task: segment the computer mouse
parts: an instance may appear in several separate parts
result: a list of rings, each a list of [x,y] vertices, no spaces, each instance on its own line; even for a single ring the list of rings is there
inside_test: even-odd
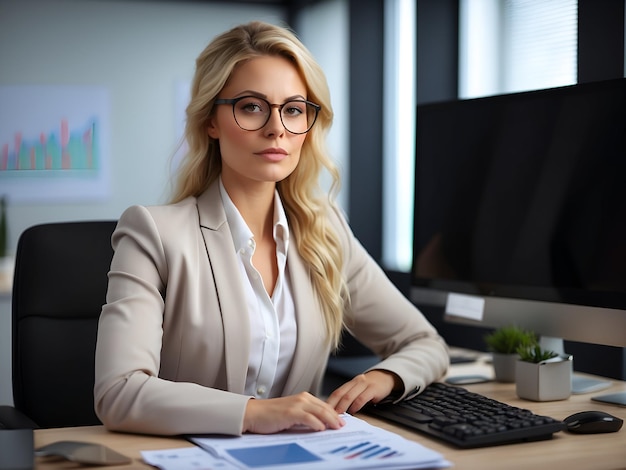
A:
[[[574,433],[586,434],[615,432],[620,430],[623,424],[623,420],[608,413],[601,411],[583,411],[571,415],[564,419],[568,431]]]

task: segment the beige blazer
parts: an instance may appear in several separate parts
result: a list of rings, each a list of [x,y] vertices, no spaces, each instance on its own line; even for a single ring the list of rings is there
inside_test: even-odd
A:
[[[249,325],[237,258],[221,200],[218,184],[214,184],[198,198],[189,198],[176,204],[150,207],[134,206],[124,212],[112,237],[114,252],[109,278],[107,298],[100,317],[96,351],[94,396],[96,413],[107,428],[121,431],[168,435],[192,433],[222,433],[238,435],[242,432],[244,410],[249,397],[243,395],[247,368]],[[448,365],[447,349],[443,341],[422,315],[392,284],[355,238],[341,214],[331,211],[331,224],[338,231],[345,256],[344,274],[352,297],[351,309],[346,314],[346,321],[355,337],[385,359],[376,367],[396,372],[404,382],[404,396],[418,392],[431,382],[441,377]],[[298,332],[295,354],[283,395],[307,391],[318,394],[329,354],[319,304],[313,292],[306,267],[292,242],[289,246],[287,271],[292,284]]]

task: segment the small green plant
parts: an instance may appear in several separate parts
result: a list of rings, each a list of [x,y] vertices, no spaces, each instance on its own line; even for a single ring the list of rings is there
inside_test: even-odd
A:
[[[488,349],[492,352],[503,354],[513,354],[517,353],[519,348],[523,348],[533,346],[537,343],[537,338],[535,333],[516,326],[508,326],[497,329],[484,337]]]
[[[542,349],[539,344],[536,344],[532,346],[519,347],[517,351],[522,361],[533,363],[539,363],[558,356],[556,352],[549,350]]]

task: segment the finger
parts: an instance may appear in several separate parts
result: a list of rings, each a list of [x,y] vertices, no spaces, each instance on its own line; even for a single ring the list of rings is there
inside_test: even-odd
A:
[[[338,413],[342,413],[348,411],[354,401],[366,391],[368,387],[367,381],[362,379],[364,377],[356,377],[356,378],[345,384],[334,392],[332,395],[332,406]]]
[[[244,425],[244,432],[251,432],[264,434],[277,432],[297,426],[319,431],[328,428],[336,429],[344,425],[343,421],[333,409],[321,400],[307,393],[302,393],[298,395],[264,400],[250,400],[247,407]]]
[[[319,406],[313,412],[318,419],[323,422],[326,428],[334,429],[338,429],[346,423],[336,410],[324,402],[320,402]]]
[[[368,403],[373,400],[375,396],[372,392],[371,388],[367,388],[364,392],[357,396],[350,404],[347,411],[351,414],[355,414],[359,411]]]
[[[345,383],[333,391],[328,397],[326,401],[327,404],[335,410],[340,400],[351,387],[352,386],[349,382]]]
[[[295,410],[302,415],[303,422],[298,424],[306,425],[315,430],[323,430],[328,428],[333,429],[337,429],[345,424],[343,420],[333,408],[323,401],[311,395],[307,394],[300,397],[300,401]]]

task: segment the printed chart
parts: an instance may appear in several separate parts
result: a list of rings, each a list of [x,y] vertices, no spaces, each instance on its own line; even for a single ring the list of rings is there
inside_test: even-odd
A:
[[[350,415],[343,415],[346,425],[340,429],[315,432],[304,430],[293,430],[273,435],[261,435],[247,434],[238,438],[220,437],[190,436],[189,440],[207,451],[211,457],[240,469],[268,469],[283,468],[308,470],[377,469],[393,469],[446,468],[451,465],[440,454],[417,443],[377,427]]]
[[[96,87],[30,86],[0,86],[0,178],[1,193],[12,202],[29,201],[80,201],[106,198],[109,192],[108,151],[109,134],[108,130],[109,110],[108,92]]]

